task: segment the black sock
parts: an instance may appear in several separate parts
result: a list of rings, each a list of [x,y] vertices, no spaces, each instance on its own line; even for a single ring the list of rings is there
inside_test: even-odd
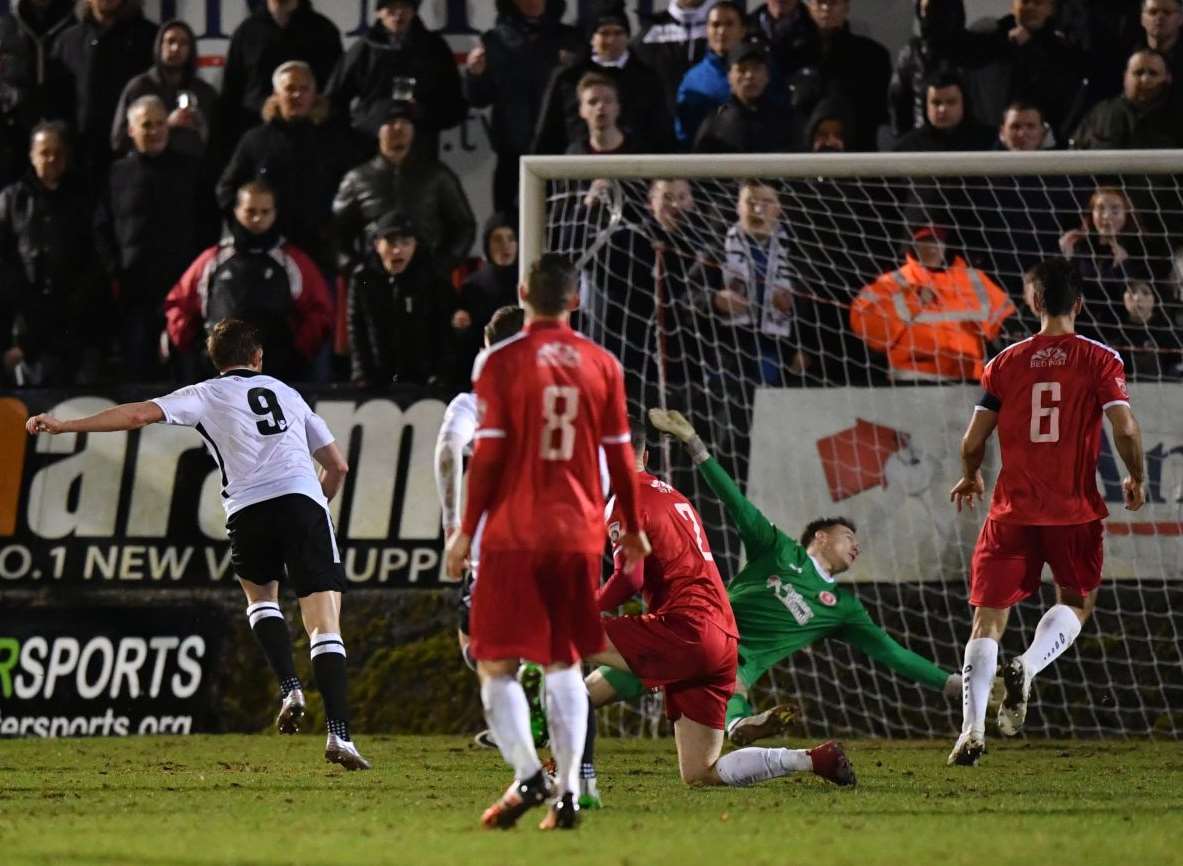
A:
[[[249,606],[247,611],[252,630],[280,686],[281,694],[285,697],[294,688],[300,688],[301,684],[294,667],[290,634],[285,620],[278,604],[274,602],[259,602]]]
[[[590,778],[595,777],[594,758],[594,752],[597,729],[597,723],[596,710],[589,697],[589,705],[584,749],[581,762],[581,778]]]
[[[350,718],[347,699],[346,657],[340,636],[336,634],[320,634],[311,641],[312,662],[315,678],[323,699],[328,730],[343,740],[350,740],[349,725]]]

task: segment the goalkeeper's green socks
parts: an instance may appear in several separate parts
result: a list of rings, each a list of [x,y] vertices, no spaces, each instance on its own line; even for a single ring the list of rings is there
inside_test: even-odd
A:
[[[726,712],[725,730],[729,736],[734,725],[739,721],[755,714],[754,708],[745,696],[738,693],[731,696],[727,703]]]

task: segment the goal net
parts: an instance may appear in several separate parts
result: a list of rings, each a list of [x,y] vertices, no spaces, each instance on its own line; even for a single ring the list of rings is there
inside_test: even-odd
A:
[[[1085,278],[1086,304],[1077,329],[1120,350],[1148,455],[1148,504],[1135,514],[1121,507],[1121,465],[1106,428],[1098,484],[1108,504],[1105,575],[1096,613],[1071,650],[1036,680],[1027,731],[1048,736],[1179,735],[1183,729],[1183,294],[1183,195],[1174,154],[1133,152],[1101,154],[926,154],[922,156],[532,158],[523,162],[523,261],[549,250],[576,260],[582,286],[576,326],[619,356],[625,369],[632,407],[663,406],[686,412],[721,463],[776,525],[795,538],[814,516],[845,515],[857,521],[862,552],[847,581],[873,618],[901,645],[957,672],[970,624],[968,562],[985,512],[956,514],[947,493],[959,475],[958,443],[976,401],[982,365],[1004,347],[1033,334],[1040,325],[1024,294],[1024,272],[1048,255],[1068,255]],[[837,632],[773,669],[752,694],[758,708],[786,698],[803,705],[805,734],[948,737],[960,725],[960,704],[871,659]],[[651,469],[688,495],[700,510],[725,581],[745,562],[737,531],[678,443],[664,442],[651,453]],[[1002,648],[1002,662],[1025,647],[1054,592],[1047,572],[1040,593],[1015,609]],[[662,731],[660,699],[651,696],[613,718],[622,734]],[[983,470],[991,480],[998,465],[993,449]]]

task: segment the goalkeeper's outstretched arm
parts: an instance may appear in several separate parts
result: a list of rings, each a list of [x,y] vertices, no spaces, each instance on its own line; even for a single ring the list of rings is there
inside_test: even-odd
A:
[[[837,636],[851,644],[871,658],[883,664],[902,676],[919,684],[942,692],[949,697],[959,696],[961,692],[961,674],[947,672],[928,659],[902,646],[873,621],[863,608],[861,616],[843,626]]]
[[[689,421],[680,412],[653,408],[649,410],[650,422],[659,430],[675,437],[685,444],[693,461],[711,488],[720,498],[730,516],[738,528],[749,559],[753,559],[772,547],[776,542],[778,533],[767,517],[744,496],[733,480],[711,455]]]

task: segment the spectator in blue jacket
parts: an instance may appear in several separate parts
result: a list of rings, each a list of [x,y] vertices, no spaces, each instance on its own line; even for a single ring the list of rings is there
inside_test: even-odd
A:
[[[680,145],[687,149],[694,140],[700,125],[731,97],[731,92],[728,80],[728,55],[745,37],[745,15],[740,5],[730,0],[720,0],[710,11],[707,21],[707,38],[708,50],[706,56],[687,71],[678,88],[676,101],[675,134]]]

